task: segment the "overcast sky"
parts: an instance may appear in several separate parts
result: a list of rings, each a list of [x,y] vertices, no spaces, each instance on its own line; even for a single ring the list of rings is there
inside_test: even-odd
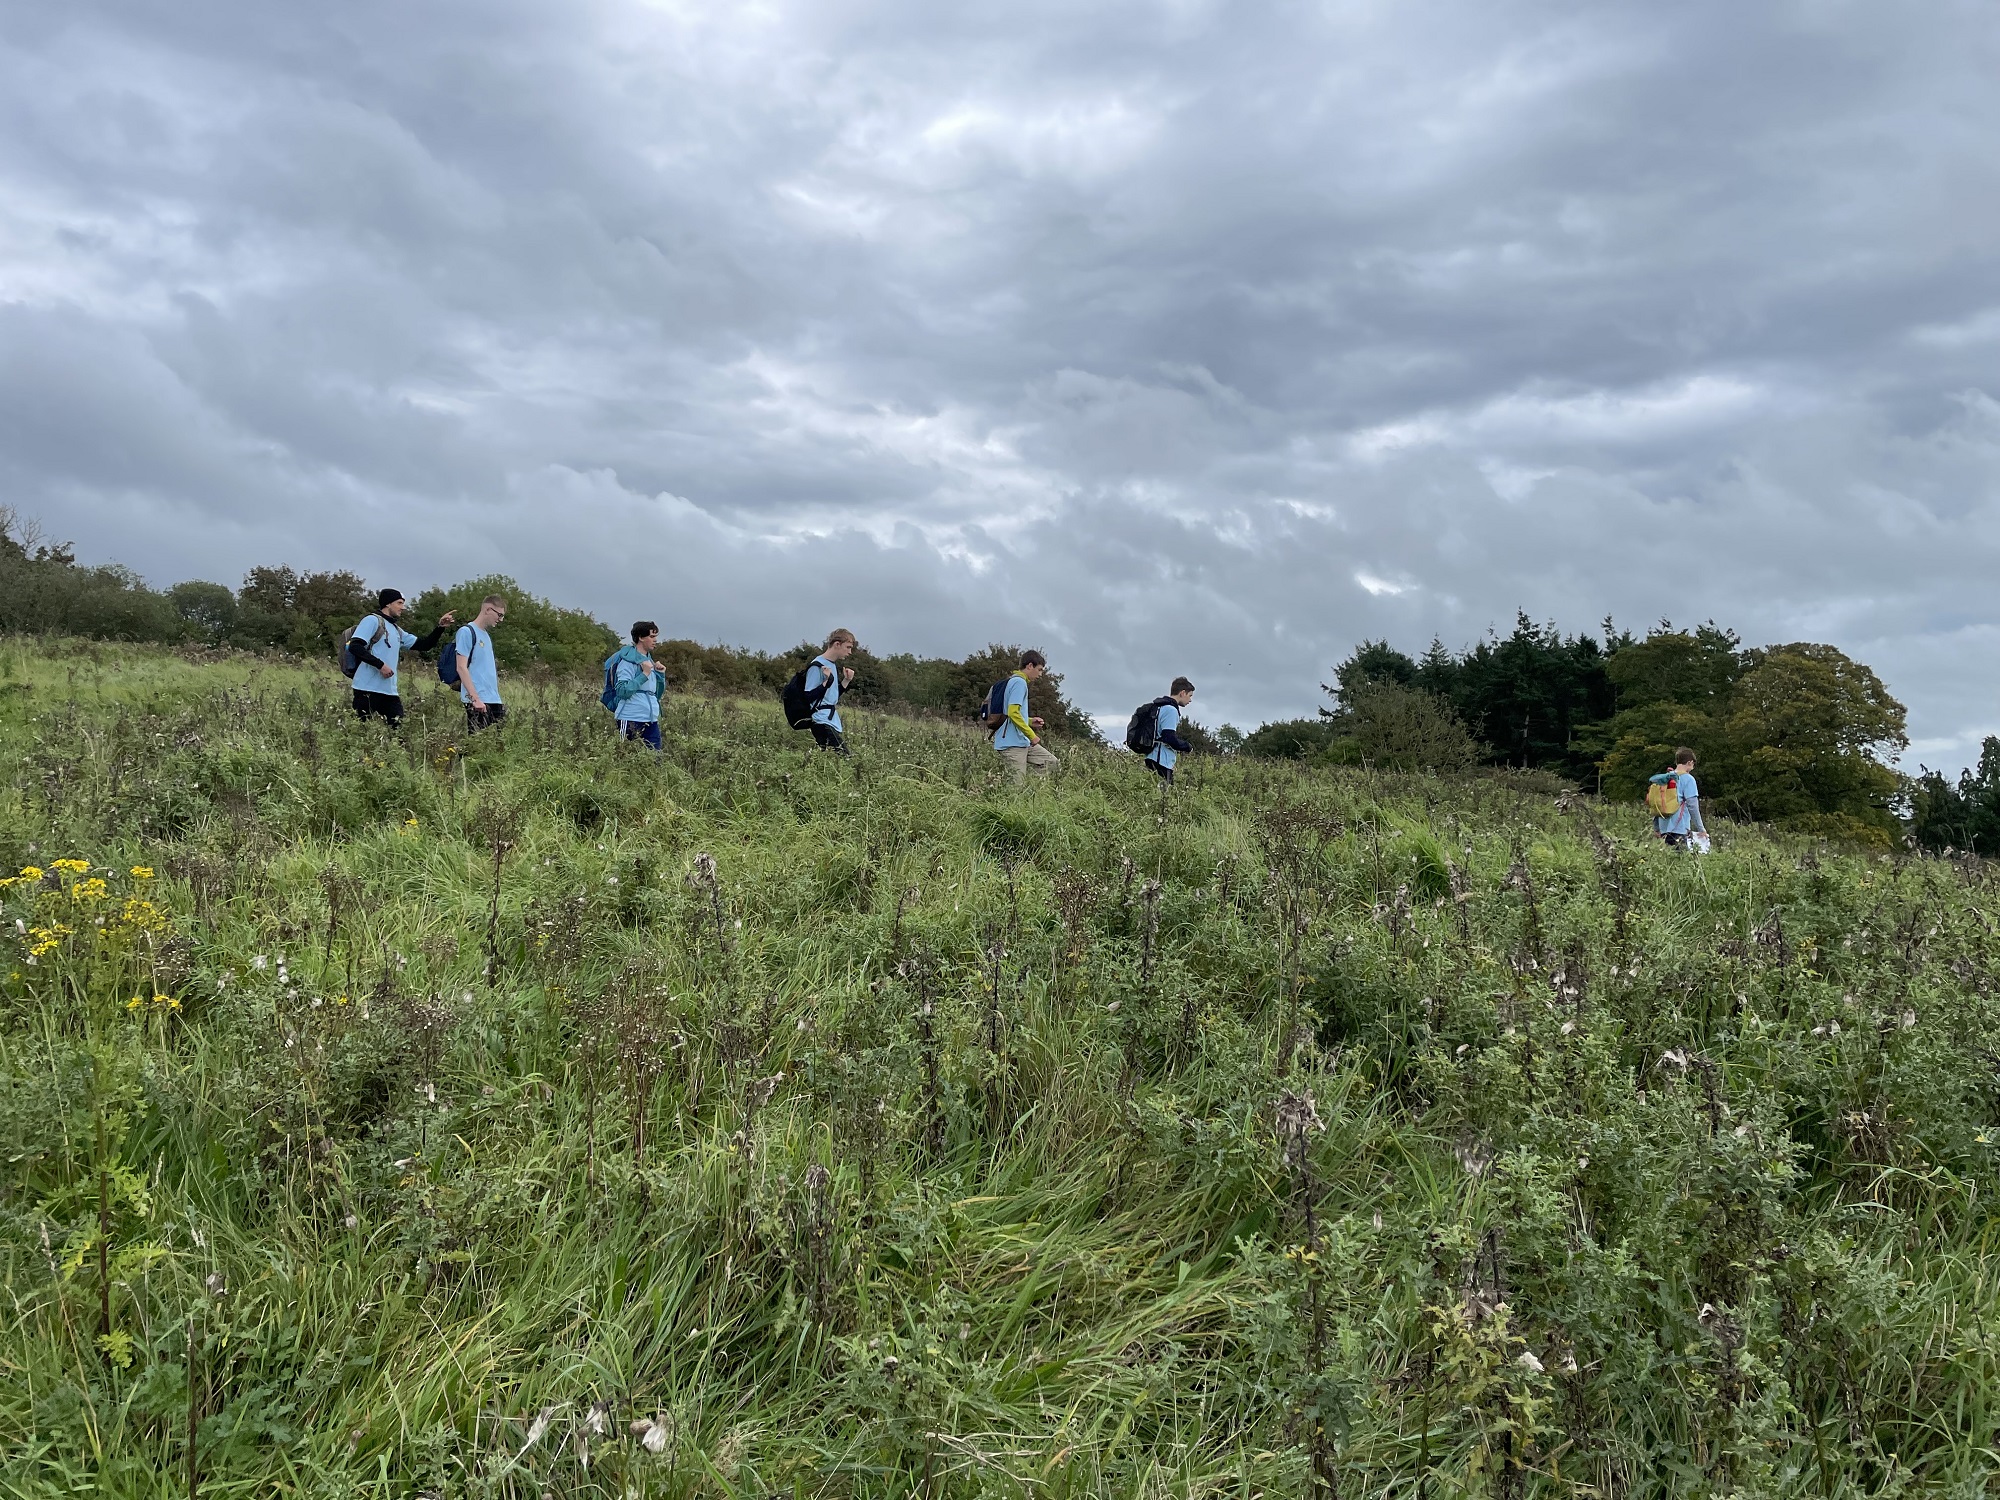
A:
[[[672,634],[775,648],[847,623],[875,650],[959,654],[995,639],[1040,644],[1087,708],[1116,717],[1184,671],[1209,722],[1310,713],[1332,665],[1361,637],[1462,646],[1525,610],[1573,629],[1718,618],[1753,643],[1825,639],[1875,666],[1911,709],[1914,762],[1956,765],[2000,726],[2000,256],[2000,24],[1990,3],[1372,3],[493,0],[286,5],[254,0],[0,0],[0,497],[154,582],[239,578],[254,563],[346,568],[409,589],[495,570],[616,624],[650,614]]]

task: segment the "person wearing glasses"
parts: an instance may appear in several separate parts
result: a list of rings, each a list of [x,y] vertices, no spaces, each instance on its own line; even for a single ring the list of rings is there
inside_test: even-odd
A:
[[[473,621],[459,628],[455,638],[460,692],[466,709],[468,732],[475,732],[504,720],[505,708],[501,698],[490,630],[506,619],[507,599],[499,594],[488,594]]]

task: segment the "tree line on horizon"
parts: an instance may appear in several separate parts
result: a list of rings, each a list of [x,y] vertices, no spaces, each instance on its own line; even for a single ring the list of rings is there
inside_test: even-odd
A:
[[[1806,641],[1747,648],[1735,632],[1711,621],[1687,630],[1663,621],[1641,638],[1606,621],[1597,635],[1569,634],[1520,614],[1506,637],[1495,634],[1458,653],[1436,641],[1419,657],[1381,641],[1363,641],[1323,687],[1332,701],[1313,717],[1265,725],[1245,740],[1244,752],[1396,769],[1461,770],[1483,765],[1547,771],[1616,799],[1636,800],[1682,745],[1695,750],[1705,803],[1725,814],[1810,834],[1886,845],[1909,833],[1926,847],[1940,847],[1934,819],[1905,818],[1915,785],[1889,763],[1907,747],[1906,712],[1873,670],[1830,645]],[[2000,744],[1993,745],[1994,833],[2000,836]]]
[[[1312,717],[1266,723],[1253,732],[1187,726],[1198,750],[1279,759],[1437,773],[1503,767],[1546,772],[1617,799],[1634,800],[1680,744],[1696,749],[1705,799],[1720,812],[1813,834],[1885,845],[1907,836],[1923,849],[2000,856],[2000,738],[1986,740],[1979,766],[1953,781],[1929,769],[1909,778],[1889,764],[1907,745],[1906,712],[1873,670],[1830,645],[1804,642],[1745,648],[1736,633],[1713,622],[1684,630],[1664,621],[1640,638],[1605,621],[1597,634],[1569,634],[1521,614],[1512,631],[1454,652],[1437,640],[1415,657],[1381,640],[1363,641],[1322,687],[1331,702]],[[156,591],[123,565],[86,566],[15,511],[0,506],[0,631],[286,652],[332,661],[346,632],[375,605],[374,591],[353,572],[252,567],[239,587],[193,580]],[[417,593],[411,617],[426,622],[448,608],[469,619],[485,592],[510,595],[509,622],[495,637],[495,657],[509,673],[593,671],[623,637],[586,612],[557,606],[497,574]],[[1019,645],[995,643],[960,660],[857,650],[851,704],[947,718],[965,717],[1018,659]],[[670,679],[686,691],[773,695],[816,651],[809,641],[778,652],[674,638],[656,652]],[[1097,728],[1050,673],[1031,687],[1031,707],[1058,735],[1101,742]]]

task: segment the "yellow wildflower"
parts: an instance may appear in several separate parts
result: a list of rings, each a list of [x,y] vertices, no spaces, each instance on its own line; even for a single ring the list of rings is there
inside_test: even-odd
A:
[[[18,882],[19,877],[0,877],[0,889],[4,889]]]
[[[143,997],[135,995],[126,1004],[125,1008],[129,1013],[138,1010],[144,1002]]]
[[[106,882],[101,878],[94,877],[88,880],[78,882],[71,888],[70,895],[72,900],[95,900],[107,898],[108,892]]]
[[[151,866],[135,866],[130,869],[131,876],[140,879],[155,879],[155,871]]]
[[[78,874],[87,873],[91,867],[88,861],[73,859],[59,859],[52,862],[51,867],[57,870]]]
[[[34,927],[29,929],[27,935],[30,939],[29,951],[30,957],[38,957],[59,947],[63,937],[73,935],[73,930],[63,924],[58,923],[48,927]]]
[[[30,866],[21,868],[18,879],[32,881],[40,881],[44,876],[44,871],[41,867]]]
[[[168,925],[166,915],[157,905],[143,898],[131,897],[124,902],[120,914],[121,921],[127,926],[146,931],[161,931]]]

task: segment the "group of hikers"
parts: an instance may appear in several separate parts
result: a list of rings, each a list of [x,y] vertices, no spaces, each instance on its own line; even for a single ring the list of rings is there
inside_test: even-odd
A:
[[[394,728],[404,715],[397,670],[403,653],[436,649],[457,617],[447,610],[427,634],[416,636],[402,624],[408,603],[398,590],[380,589],[377,607],[356,625],[343,647],[342,664],[352,684],[354,712],[362,719],[380,718]],[[660,641],[658,624],[644,619],[632,624],[629,642],[605,661],[602,700],[623,739],[661,750],[660,704],[666,676],[652,654]],[[1044,718],[1028,713],[1029,687],[1048,670],[1042,652],[1023,651],[1017,668],[989,690],[982,719],[1001,762],[1016,781],[1057,771],[1060,761],[1043,743]],[[505,718],[491,631],[506,618],[508,602],[504,595],[488,594],[471,621],[459,627],[436,661],[439,678],[460,691],[469,731],[475,733]],[[839,701],[856,674],[845,662],[859,646],[853,631],[841,627],[828,634],[819,653],[786,684],[781,695],[787,720],[796,730],[809,731],[819,748],[848,755]],[[1172,784],[1178,758],[1192,748],[1179,729],[1195,690],[1189,678],[1176,677],[1168,693],[1139,708],[1128,727],[1126,742],[1164,783]]]
[[[435,649],[457,617],[447,610],[428,633],[419,637],[402,626],[407,603],[399,590],[383,588],[376,609],[359,622],[343,647],[343,665],[352,683],[354,712],[363,719],[378,717],[395,727],[404,713],[397,678],[402,653]],[[1044,719],[1029,713],[1029,689],[1048,669],[1041,651],[1022,651],[1017,668],[990,689],[980,718],[1003,765],[1017,782],[1056,771],[1061,763],[1043,742]],[[629,642],[604,662],[603,701],[623,738],[661,751],[660,704],[666,676],[652,654],[660,641],[657,623],[642,619],[631,626]],[[839,701],[856,674],[846,662],[859,645],[851,629],[832,630],[817,655],[785,684],[781,694],[786,718],[794,729],[810,732],[817,746],[841,755],[848,754]],[[439,678],[459,689],[470,733],[500,722],[505,715],[490,631],[506,619],[508,600],[489,593],[470,622],[457,628],[451,645],[437,657]],[[1645,795],[1656,833],[1667,847],[1705,852],[1710,844],[1700,810],[1694,750],[1677,747],[1672,769],[1651,778]],[[1128,724],[1125,742],[1165,784],[1172,784],[1178,759],[1193,748],[1180,730],[1195,687],[1185,676],[1174,678],[1168,693],[1138,707]]]

